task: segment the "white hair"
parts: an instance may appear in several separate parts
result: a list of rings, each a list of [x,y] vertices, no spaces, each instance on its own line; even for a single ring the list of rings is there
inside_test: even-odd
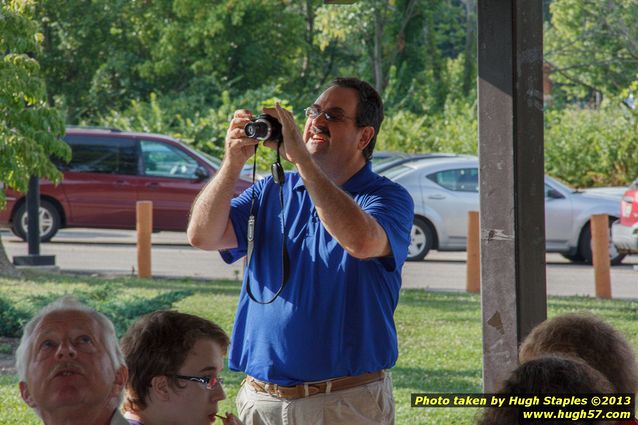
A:
[[[57,312],[75,311],[85,313],[96,321],[102,333],[102,341],[109,356],[115,372],[126,363],[118,343],[113,323],[103,314],[82,303],[74,297],[66,295],[47,305],[34,317],[25,325],[19,346],[16,351],[16,367],[20,381],[27,382],[27,370],[33,351],[33,342],[32,340],[33,332],[40,322],[48,315]]]

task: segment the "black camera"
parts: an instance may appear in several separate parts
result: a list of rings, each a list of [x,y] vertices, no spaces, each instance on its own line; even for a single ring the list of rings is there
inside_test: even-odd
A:
[[[280,140],[282,135],[282,127],[280,122],[275,118],[267,114],[263,114],[258,116],[244,127],[244,130],[247,137],[263,141],[270,140]]]

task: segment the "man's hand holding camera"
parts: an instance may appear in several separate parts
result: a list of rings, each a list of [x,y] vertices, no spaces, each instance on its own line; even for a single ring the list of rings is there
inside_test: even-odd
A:
[[[264,115],[255,118],[249,110],[243,109],[235,111],[226,135],[225,144],[226,157],[233,169],[240,169],[255,152],[254,146],[263,141],[264,146],[274,150],[279,149],[281,157],[294,164],[300,164],[311,159],[302,137],[291,112],[282,108],[278,102],[274,108],[264,108]],[[283,143],[279,143],[279,133],[283,138]]]
[[[254,146],[258,144],[259,140],[247,137],[244,130],[245,126],[253,120],[253,114],[248,110],[242,109],[235,112],[226,135],[225,144],[225,159],[239,175],[241,169],[250,157],[254,154],[255,150]]]
[[[263,108],[265,113],[277,119],[282,124],[282,132],[284,143],[281,144],[280,151],[280,155],[288,161],[297,165],[309,161],[311,158],[303,140],[303,138],[295,122],[294,117],[291,112],[283,108],[278,102],[274,108]],[[264,145],[273,149],[277,149],[278,142],[274,140],[265,141]]]

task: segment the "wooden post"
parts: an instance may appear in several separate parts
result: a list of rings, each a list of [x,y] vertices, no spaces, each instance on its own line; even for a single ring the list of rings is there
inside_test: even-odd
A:
[[[479,213],[476,211],[469,211],[468,216],[467,254],[466,273],[466,291],[472,293],[480,293],[480,240]]]
[[[151,278],[151,248],[152,220],[152,201],[138,201],[136,207],[137,248],[138,272],[138,277],[143,278]]]
[[[609,252],[609,220],[607,214],[596,214],[591,217],[591,228],[593,264],[595,277],[595,287],[596,297],[600,298],[611,299],[610,261]]]

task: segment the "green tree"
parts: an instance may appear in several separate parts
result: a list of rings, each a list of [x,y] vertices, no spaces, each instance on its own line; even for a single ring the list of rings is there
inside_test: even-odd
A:
[[[598,109],[573,106],[559,110],[551,110],[546,113],[545,148],[545,169],[551,175],[556,176],[578,187],[603,186],[607,185],[622,186],[627,185],[638,176],[638,116],[637,113],[616,102],[605,100]]]
[[[287,84],[290,75],[294,75],[298,65],[298,57],[302,57],[304,52],[304,17],[294,9],[290,0],[229,0],[221,2],[204,2],[197,0],[160,0],[151,2],[130,2],[127,13],[129,28],[137,37],[145,54],[144,59],[139,66],[140,75],[154,86],[154,90],[161,94],[177,94],[185,92],[195,96],[209,96],[205,101],[211,102],[210,96],[220,94],[222,90],[230,90],[235,93],[258,88],[265,84]]]
[[[545,58],[552,66],[552,78],[569,100],[574,98],[583,99],[597,94],[598,98],[618,95],[627,88],[636,75],[638,67],[638,0],[554,0],[550,6],[551,19],[545,30]]]
[[[290,0],[230,0],[211,2],[195,0],[158,0],[150,2],[131,2],[127,0],[70,0],[61,7],[59,0],[40,0],[37,7],[37,16],[44,34],[44,48],[42,63],[47,83],[49,104],[60,106],[66,113],[68,123],[96,122],[97,116],[111,110],[125,110],[133,100],[146,101],[151,93],[175,99],[177,103],[187,105],[186,116],[197,110],[218,106],[223,91],[229,91],[232,97],[266,86],[280,86],[296,93],[312,70],[317,48],[308,48],[313,32],[313,13],[319,0],[309,0],[304,4]]]
[[[29,176],[41,176],[56,181],[61,177],[60,173],[50,161],[50,154],[66,158],[70,157],[70,151],[67,145],[58,138],[64,133],[64,124],[58,111],[47,106],[44,82],[41,77],[39,64],[33,56],[38,52],[41,35],[37,33],[37,24],[31,19],[32,3],[24,0],[3,1],[0,11],[0,52],[5,52],[0,63],[0,160],[0,208],[4,207],[6,200],[4,188],[8,186],[23,192],[27,189]],[[0,274],[11,274],[15,273],[7,258],[0,240]]]
[[[389,110],[407,109],[416,113],[442,111],[452,89],[449,85],[448,62],[465,52],[469,59],[465,64],[464,85],[457,88],[460,94],[463,90],[466,97],[471,93],[476,70],[473,59],[475,55],[475,33],[467,31],[475,26],[475,0],[460,1],[434,0],[374,0],[346,6],[325,5],[317,10],[318,46],[327,51],[332,45],[337,44],[341,52],[349,52],[354,59],[353,65],[345,66],[345,60],[335,68],[360,76],[371,82],[383,96]]]
[[[59,0],[40,0],[35,5],[35,18],[39,23],[44,37],[40,59],[47,87],[49,105],[55,105],[65,110],[68,123],[77,123],[80,118],[90,116],[106,108],[126,107],[130,100],[140,96],[145,97],[151,89],[139,75],[138,64],[144,60],[140,37],[131,31],[128,14],[131,2],[124,0],[69,0],[61,4]]]

